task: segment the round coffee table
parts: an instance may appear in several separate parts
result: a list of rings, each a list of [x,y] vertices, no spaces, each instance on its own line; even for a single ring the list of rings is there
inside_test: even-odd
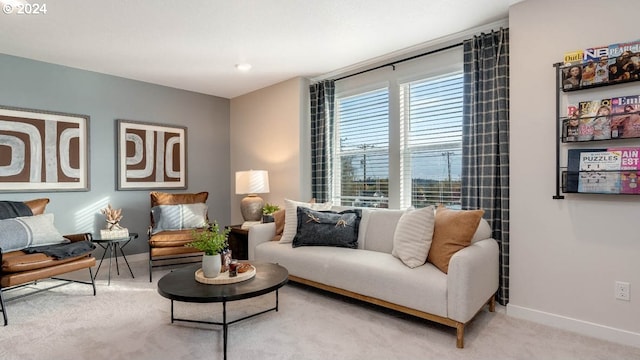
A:
[[[164,297],[171,300],[171,322],[180,321],[211,324],[223,326],[223,337],[224,359],[227,359],[227,339],[228,325],[269,312],[273,310],[278,311],[278,289],[286,284],[288,280],[288,270],[280,265],[269,263],[251,263],[256,269],[256,275],[252,278],[241,282],[229,284],[204,284],[195,280],[195,273],[202,265],[196,264],[176,270],[162,277],[158,283],[158,293]],[[223,306],[223,322],[216,322],[174,318],[174,301],[204,303],[221,302]],[[275,291],[276,299],[274,307],[231,321],[227,321],[226,302],[251,298]]]

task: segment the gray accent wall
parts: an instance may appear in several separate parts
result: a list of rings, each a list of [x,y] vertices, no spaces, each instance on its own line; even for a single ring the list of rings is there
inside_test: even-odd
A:
[[[46,211],[54,214],[56,227],[64,234],[83,232],[95,232],[104,227],[106,218],[99,212],[109,204],[118,209],[123,209],[123,219],[120,224],[141,236],[126,247],[127,254],[148,252],[146,232],[149,222],[149,190],[116,191],[116,119],[123,119],[173,125],[187,126],[187,190],[157,190],[169,192],[192,192],[209,191],[209,217],[224,226],[230,223],[230,142],[229,137],[230,101],[226,99],[142,82],[128,79],[0,54],[0,105],[7,106],[86,115],[90,117],[89,126],[90,192],[0,192],[0,199],[20,201],[44,197],[51,198]]]

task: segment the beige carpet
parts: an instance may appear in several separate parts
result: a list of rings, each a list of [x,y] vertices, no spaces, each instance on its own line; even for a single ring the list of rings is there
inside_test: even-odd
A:
[[[280,290],[280,311],[267,313],[230,326],[228,359],[238,359],[499,359],[640,359],[640,349],[606,342],[506,316],[503,307],[498,306],[496,314],[483,310],[466,330],[465,349],[455,349],[455,330],[442,326],[298,285],[288,284]],[[97,296],[92,296],[90,286],[73,284],[7,303],[10,326],[0,328],[0,359],[222,359],[222,332],[219,326],[184,323],[170,323],[170,301],[158,295],[155,283],[168,269],[154,270],[154,284],[149,283],[145,261],[131,262],[136,279],[131,279],[127,270],[121,268],[120,277],[112,273],[111,285],[107,287],[106,272],[102,268],[97,281]],[[176,302],[175,316],[212,321],[221,321],[221,304],[192,304]],[[230,319],[272,306],[275,300],[274,293],[259,298],[229,303]]]

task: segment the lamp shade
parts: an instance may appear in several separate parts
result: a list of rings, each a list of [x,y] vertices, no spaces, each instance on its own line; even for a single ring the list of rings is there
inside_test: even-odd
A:
[[[264,170],[249,170],[247,171],[240,171],[236,172],[236,178],[235,182],[236,190],[236,194],[248,194],[269,193],[269,185],[268,172]]]

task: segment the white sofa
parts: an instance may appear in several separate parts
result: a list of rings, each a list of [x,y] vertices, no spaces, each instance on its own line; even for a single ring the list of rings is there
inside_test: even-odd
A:
[[[374,210],[364,209],[360,223],[357,249],[319,246],[303,246],[294,248],[291,243],[285,244],[270,240],[275,236],[275,223],[260,224],[250,228],[248,239],[248,250],[249,260],[278,263],[288,269],[291,280],[379,305],[456,328],[457,332],[457,348],[463,348],[464,330],[466,324],[488,303],[490,311],[494,311],[495,305],[494,295],[498,287],[498,244],[491,236],[491,230],[487,222],[482,218],[471,244],[454,254],[449,263],[448,275],[428,262],[413,269],[408,267],[399,259],[391,255],[395,228],[404,211],[398,210],[380,209]]]

